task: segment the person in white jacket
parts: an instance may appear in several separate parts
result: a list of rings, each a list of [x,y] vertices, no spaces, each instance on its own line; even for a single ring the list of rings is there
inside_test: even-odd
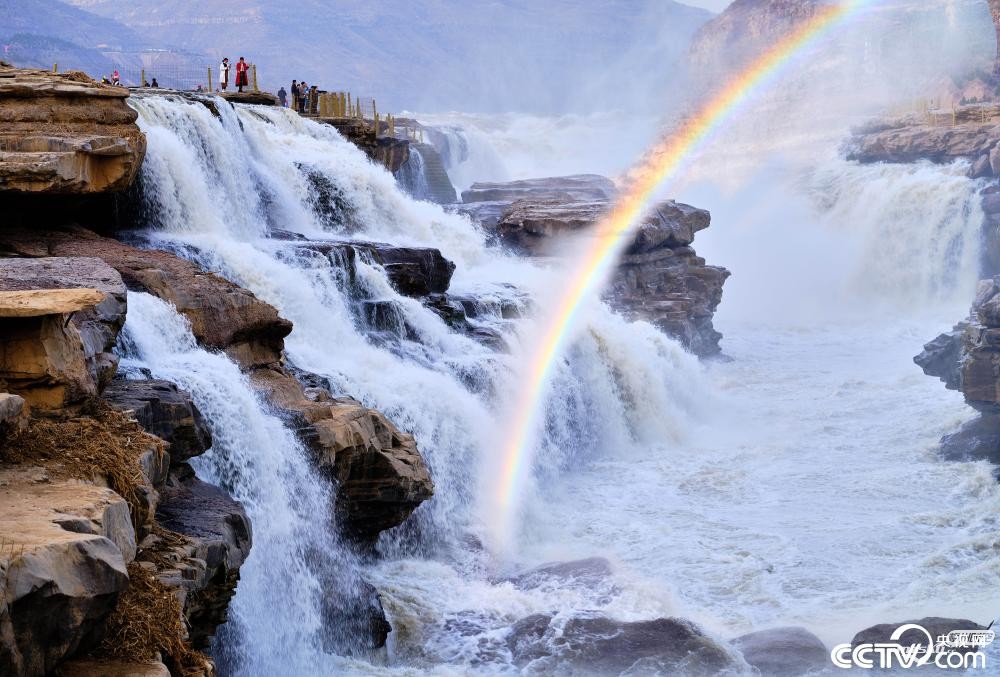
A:
[[[230,66],[228,58],[223,58],[219,68],[219,82],[221,91],[226,91],[228,85],[229,79]]]

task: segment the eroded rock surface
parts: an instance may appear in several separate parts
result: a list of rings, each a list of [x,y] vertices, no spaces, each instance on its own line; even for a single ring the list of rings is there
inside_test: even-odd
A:
[[[126,564],[136,553],[135,535],[126,501],[109,489],[76,482],[51,482],[43,469],[0,467],[0,532],[3,536],[3,546],[0,550],[0,674],[49,674],[64,657],[97,645],[103,637],[105,619],[128,584]]]
[[[100,85],[81,73],[55,74],[47,71],[20,69],[0,65],[0,192],[63,194],[88,194],[125,190],[135,178],[145,154],[146,140],[136,124],[137,113],[127,105],[128,88]]]
[[[205,347],[223,350],[245,368],[280,363],[284,337],[291,331],[291,323],[280,316],[274,307],[260,300],[252,293],[213,273],[204,272],[197,265],[166,251],[137,248],[81,228],[32,232],[24,229],[0,232],[0,251],[21,257],[86,256],[99,258],[118,271],[129,289],[146,291],[169,302],[190,321],[194,335]]]
[[[251,524],[242,506],[221,489],[197,479],[189,466],[182,464],[173,469],[167,483],[163,486],[156,515],[158,523],[175,533],[167,537],[152,535],[143,543],[143,547],[155,547],[158,567],[157,577],[171,589],[177,590],[188,622],[191,642],[197,648],[205,647],[218,626],[226,621],[229,602],[234,594],[239,577],[239,569],[249,555],[252,539]]]
[[[447,291],[456,265],[444,257],[438,249],[422,247],[403,247],[380,243],[359,241],[302,241],[291,246],[296,250],[315,253],[325,256],[336,266],[343,269],[350,281],[357,277],[357,265],[359,257],[363,260],[381,266],[395,289],[402,295],[419,297]]]

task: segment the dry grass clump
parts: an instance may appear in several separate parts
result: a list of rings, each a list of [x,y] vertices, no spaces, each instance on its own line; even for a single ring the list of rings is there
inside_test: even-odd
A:
[[[128,565],[129,585],[108,619],[106,637],[96,653],[99,657],[138,662],[152,661],[161,655],[173,674],[185,675],[200,674],[206,659],[204,655],[192,649],[184,639],[187,635],[184,625],[180,602],[152,573],[136,561]]]
[[[55,476],[80,479],[106,478],[110,487],[125,499],[130,507],[133,518],[143,513],[136,489],[145,482],[137,459],[152,446],[159,455],[165,452],[165,442],[145,432],[137,422],[104,403],[98,403],[91,416],[66,419],[32,419],[26,430],[11,437],[0,448],[0,462],[44,465]]]

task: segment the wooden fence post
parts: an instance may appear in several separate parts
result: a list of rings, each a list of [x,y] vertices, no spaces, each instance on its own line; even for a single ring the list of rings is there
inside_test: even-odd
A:
[[[207,67],[208,85],[208,91],[211,92],[213,91],[212,72],[212,67]]]
[[[256,66],[254,63],[251,67],[252,71],[253,85],[253,92],[259,92],[257,74]]]
[[[54,62],[52,72],[55,73],[59,72],[58,71],[58,64]]]

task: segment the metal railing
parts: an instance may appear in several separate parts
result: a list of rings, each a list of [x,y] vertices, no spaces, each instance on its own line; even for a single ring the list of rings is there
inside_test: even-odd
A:
[[[286,105],[304,116],[332,119],[355,119],[372,124],[377,137],[383,134],[396,137],[395,115],[379,114],[375,98],[352,95],[350,91],[328,91],[313,87],[298,101],[293,101],[290,91],[286,93]],[[118,83],[126,87],[151,87],[154,81],[159,88],[193,91],[219,92],[218,66],[193,67],[164,64],[140,68],[124,67],[118,69]],[[260,92],[256,64],[250,64],[248,76],[249,91]],[[236,91],[235,80],[235,66],[233,64],[226,92]],[[95,77],[99,81],[113,81],[113,72]],[[59,72],[60,64],[53,64],[53,72]]]

